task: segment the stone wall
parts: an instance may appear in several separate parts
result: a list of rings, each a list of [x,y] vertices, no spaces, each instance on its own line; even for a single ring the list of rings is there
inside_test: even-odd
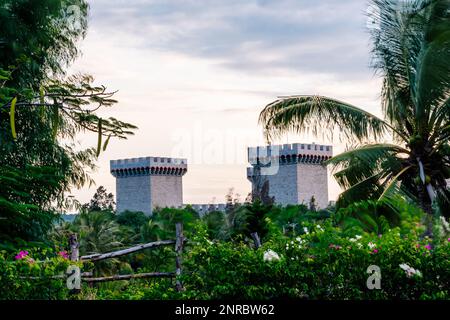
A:
[[[322,163],[332,157],[332,146],[296,143],[292,144],[266,146],[262,146],[248,149],[248,161],[253,166],[247,169],[247,176],[255,188],[256,175],[260,175],[261,181],[269,181],[269,195],[273,197],[276,203],[284,205],[293,204],[309,203],[313,195],[319,208],[324,208],[328,206],[328,179],[327,168]],[[260,174],[255,168],[259,168]]]
[[[183,202],[182,183],[182,177],[187,171],[187,160],[183,159],[159,157],[145,157],[139,158],[111,160],[110,165],[111,174],[116,178],[116,194],[117,210],[119,213],[126,210],[135,211],[141,211],[148,215],[152,215],[152,210],[158,207],[162,208],[167,207],[177,207],[182,206]]]
[[[116,194],[117,212],[119,213],[127,210],[132,211],[140,211],[146,214],[150,215],[152,211],[151,203],[150,196],[151,198],[150,176],[130,176],[116,179]]]
[[[328,194],[328,180],[327,167],[320,165],[307,165],[303,164],[297,166],[297,177],[298,199],[298,204],[303,202],[308,205],[310,202],[312,196],[314,196],[316,203],[319,208],[325,208],[329,205]]]
[[[182,180],[182,176],[153,175],[151,178],[151,199],[153,208],[176,207],[181,207],[183,203]]]

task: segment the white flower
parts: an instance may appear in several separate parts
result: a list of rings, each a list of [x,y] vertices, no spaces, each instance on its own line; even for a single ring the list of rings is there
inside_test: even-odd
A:
[[[316,228],[321,232],[325,231],[324,230],[320,225],[316,225]]]
[[[448,232],[450,231],[450,227],[448,222],[446,221],[445,217],[442,216],[440,217],[441,223],[444,229]]]
[[[372,249],[376,247],[376,244],[375,244],[371,242],[369,242],[368,245],[370,249]]]
[[[303,229],[306,234],[310,233],[309,232],[307,227],[304,227]]]
[[[273,250],[269,249],[264,254],[264,261],[267,261],[280,260],[280,259],[279,255],[275,252]]]
[[[351,242],[355,242],[359,241],[362,237],[361,235],[357,235],[353,238],[350,238],[349,241]]]
[[[407,264],[403,263],[405,264],[401,264],[399,265],[401,269],[405,270],[405,271],[410,269],[411,267],[410,268]]]
[[[404,263],[399,265],[401,269],[403,269],[405,272],[408,278],[410,278],[415,275],[419,277],[422,277],[422,273],[418,270],[415,269]]]
[[[358,248],[362,248],[362,244],[361,243],[357,243]]]

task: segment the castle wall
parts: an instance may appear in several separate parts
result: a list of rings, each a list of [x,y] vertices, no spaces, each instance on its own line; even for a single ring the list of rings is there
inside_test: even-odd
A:
[[[149,176],[130,176],[116,179],[116,194],[117,212],[120,213],[127,210],[132,211],[139,211],[143,212],[148,215],[150,215],[152,211],[150,196],[151,198],[151,182]]]
[[[275,203],[284,205],[298,203],[298,194],[297,171],[297,165],[285,165],[279,167],[277,174],[264,176],[265,180],[268,180],[269,184],[269,196],[274,197]]]
[[[141,211],[148,215],[152,215],[152,210],[158,207],[179,207],[183,205],[182,196],[182,177],[187,171],[187,160],[183,159],[156,157],[146,157],[144,158],[135,158],[129,159],[111,160],[110,167],[111,174],[116,178],[116,194],[117,210],[119,213],[126,210],[133,211]]]
[[[151,191],[151,200],[153,208],[175,207],[179,207],[183,205],[182,188],[182,176],[177,176],[156,175],[151,177],[151,182],[152,186]]]
[[[297,143],[293,144],[262,146],[248,149],[248,159],[252,167],[247,168],[247,177],[252,183],[252,188],[255,188],[256,175],[260,176],[262,181],[269,181],[269,195],[273,197],[276,203],[284,205],[305,203],[309,204],[313,195],[317,203],[315,204],[320,208],[326,208],[328,205],[328,179],[327,168],[323,163],[327,160],[332,157],[332,147],[323,145],[311,144],[303,144]],[[255,168],[261,168],[256,171]]]
[[[320,208],[325,208],[329,205],[328,194],[328,180],[327,167],[320,165],[310,165],[305,164],[297,166],[297,179],[296,183],[298,192],[298,204],[303,202],[308,206],[313,195],[316,201],[316,205]]]

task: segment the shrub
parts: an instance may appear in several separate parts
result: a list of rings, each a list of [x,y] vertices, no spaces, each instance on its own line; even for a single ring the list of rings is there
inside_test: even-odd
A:
[[[328,223],[324,226],[316,226],[301,236],[266,242],[260,249],[254,250],[243,244],[237,244],[209,241],[205,233],[201,233],[195,238],[196,244],[185,258],[183,279],[186,290],[182,297],[193,299],[261,299],[284,298],[324,299],[446,299],[450,298],[449,291],[450,243],[446,240],[431,248],[428,239],[420,240],[410,235],[402,236],[397,227],[380,236],[367,234],[352,238],[344,237],[341,232]],[[381,290],[368,290],[366,283],[368,277],[367,268],[372,265],[381,267]],[[422,275],[410,276],[399,265],[406,264],[420,271]],[[264,253],[270,249],[277,253],[280,260],[264,261]]]
[[[50,248],[42,249],[26,249],[18,251],[17,254],[12,254],[5,251],[0,251],[0,299],[4,300],[41,299],[51,300],[60,299],[67,299],[69,295],[69,290],[67,289],[65,277],[57,279],[51,278],[58,275],[63,276],[67,269],[67,267],[74,263],[67,259],[64,252],[58,252]]]

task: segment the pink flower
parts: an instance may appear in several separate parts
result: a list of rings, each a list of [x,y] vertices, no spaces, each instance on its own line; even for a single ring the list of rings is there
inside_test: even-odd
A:
[[[18,255],[15,256],[16,261],[17,260],[20,260],[24,258],[29,255],[28,251],[20,251]]]
[[[57,253],[59,254],[58,255],[64,258],[64,259],[68,259],[69,258],[67,252],[65,251],[61,251]]]
[[[416,244],[416,248],[420,248],[420,244]]]
[[[374,249],[373,252],[374,253],[378,253],[378,249]]]
[[[427,250],[431,250],[431,246],[432,245],[428,244],[424,246]]]
[[[448,238],[448,242],[450,242],[450,238]]]

